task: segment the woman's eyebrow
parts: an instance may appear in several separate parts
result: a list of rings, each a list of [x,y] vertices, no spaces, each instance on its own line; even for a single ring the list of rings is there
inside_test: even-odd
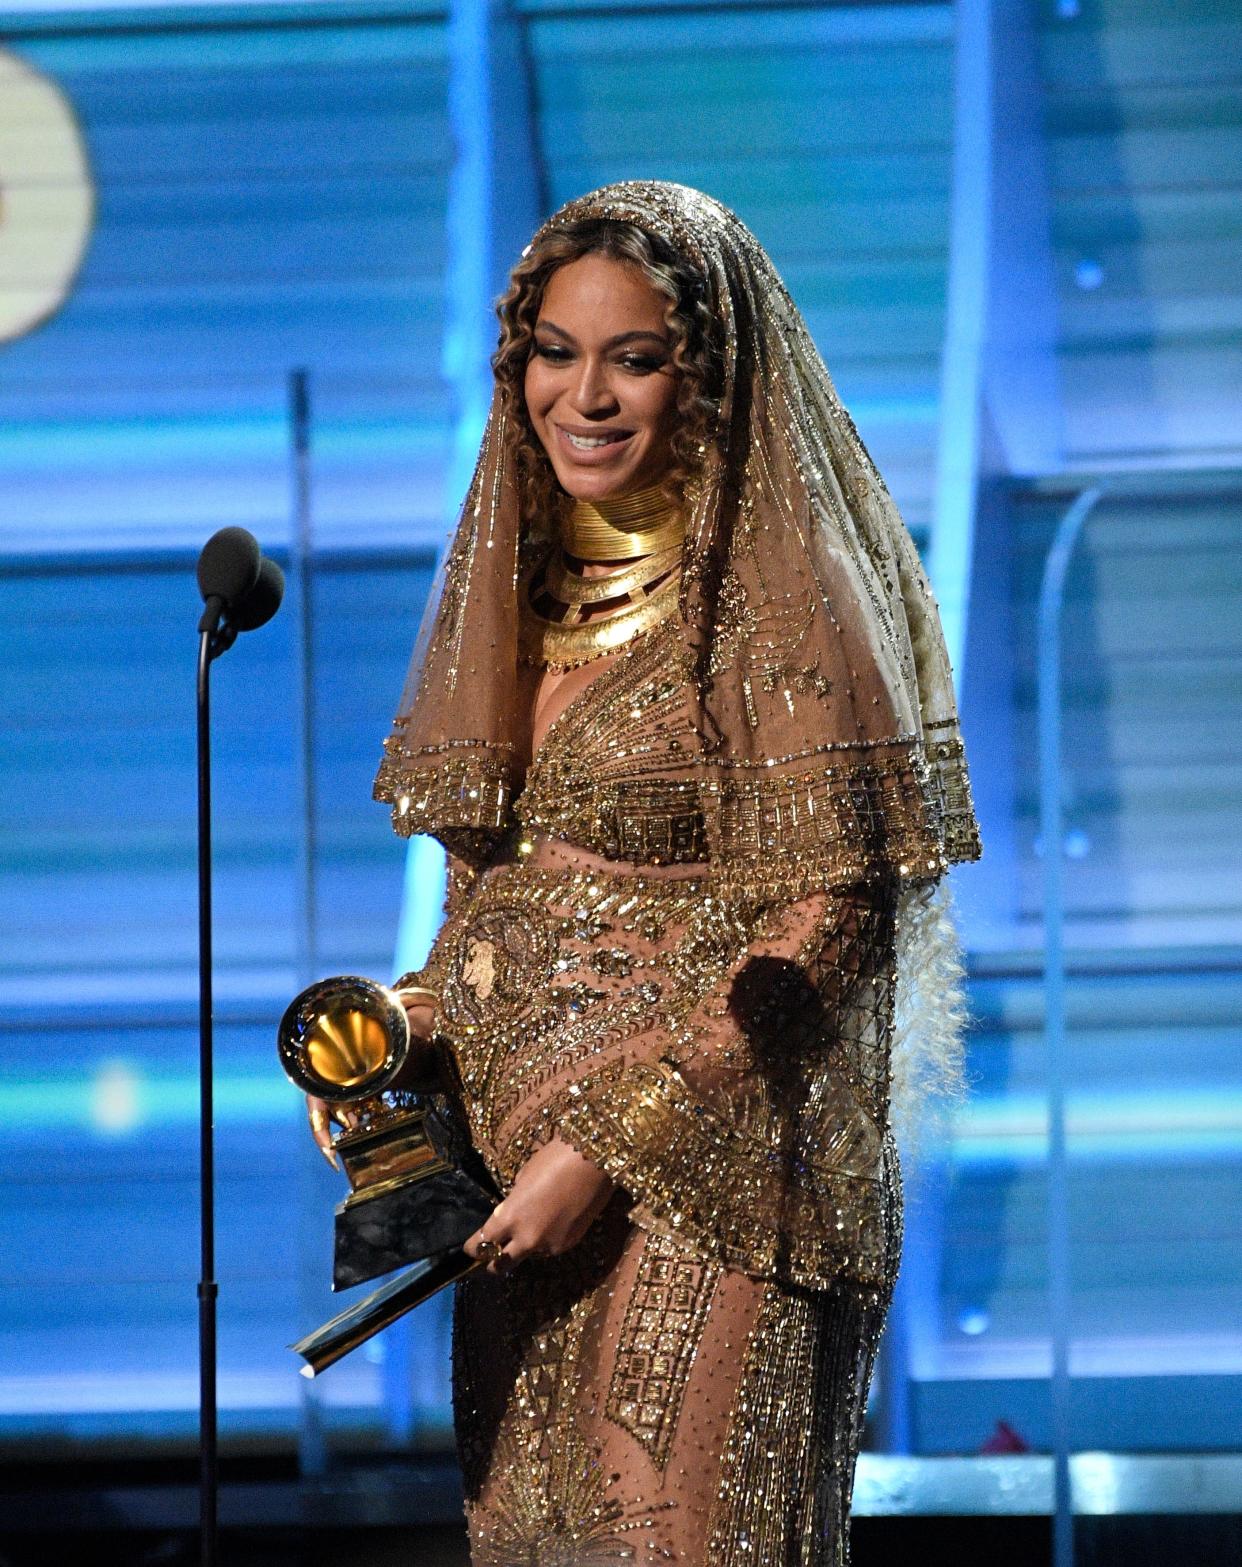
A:
[[[668,347],[668,338],[661,333],[650,330],[635,330],[620,334],[608,340],[603,346],[607,349],[639,339],[654,340],[664,347]],[[536,323],[535,330],[544,329],[554,334],[570,345],[577,346],[577,340],[567,331],[546,318],[540,318]]]

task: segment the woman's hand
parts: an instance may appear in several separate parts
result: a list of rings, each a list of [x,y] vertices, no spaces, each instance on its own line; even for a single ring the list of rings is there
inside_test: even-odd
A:
[[[441,1086],[438,1057],[430,1042],[434,1026],[434,1005],[425,999],[398,992],[409,1020],[411,1036],[409,1054],[398,1076],[390,1086],[414,1092],[430,1092]],[[348,1130],[357,1122],[357,1114],[348,1103],[331,1106],[322,1098],[307,1094],[306,1105],[313,1140],[325,1158],[336,1170],[340,1168],[333,1148],[331,1124],[333,1118]]]
[[[465,1242],[463,1250],[472,1257],[488,1254],[489,1248],[502,1247],[502,1255],[494,1252],[486,1271],[501,1276],[528,1256],[560,1256],[582,1239],[617,1187],[612,1180],[570,1145],[556,1138],[537,1150],[521,1168],[510,1191],[479,1230]]]

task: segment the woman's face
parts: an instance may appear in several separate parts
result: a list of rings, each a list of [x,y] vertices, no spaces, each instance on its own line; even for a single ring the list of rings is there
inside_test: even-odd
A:
[[[577,499],[598,500],[624,494],[661,481],[671,463],[670,442],[676,419],[677,372],[672,361],[672,341],[664,318],[668,300],[655,290],[636,266],[590,253],[557,269],[547,282],[535,329],[535,343],[525,373],[524,392],[528,414],[563,489]]]

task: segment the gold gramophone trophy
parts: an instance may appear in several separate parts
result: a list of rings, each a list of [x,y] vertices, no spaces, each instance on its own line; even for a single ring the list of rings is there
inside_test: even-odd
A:
[[[461,1244],[483,1223],[499,1198],[482,1161],[465,1137],[426,1095],[393,1087],[411,1053],[411,1032],[400,991],[357,975],[322,979],[299,994],[285,1011],[279,1028],[278,1053],[285,1074],[301,1090],[352,1112],[349,1125],[335,1132],[332,1145],[352,1189],[335,1210],[333,1290],[347,1288],[407,1264],[421,1264],[293,1347],[307,1358],[312,1375],[452,1278],[459,1277],[473,1265],[460,1251]]]

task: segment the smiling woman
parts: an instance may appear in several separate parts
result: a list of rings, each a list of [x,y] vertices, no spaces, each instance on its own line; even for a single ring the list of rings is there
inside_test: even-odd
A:
[[[661,297],[636,267],[600,254],[589,254],[556,270],[545,290],[524,381],[525,400],[531,423],[551,462],[561,488],[570,496],[590,500],[631,492],[662,480],[671,465],[671,438],[677,416],[677,376]]]
[[[501,303],[501,340],[493,362],[498,389],[509,415],[507,434],[532,517],[552,517],[567,495],[589,501],[625,494],[659,482],[674,505],[684,500],[684,482],[699,469],[718,409],[720,386],[718,335],[704,303],[704,279],[672,245],[634,224],[587,219],[569,229],[545,233],[514,269],[511,286]]]
[[[504,1197],[466,1247],[488,1263],[458,1287],[453,1397],[477,1567],[597,1567],[604,1563],[840,1567],[866,1389],[900,1249],[900,1189],[889,1113],[895,984],[899,930],[935,931],[934,919],[910,920],[949,861],[978,853],[943,641],[914,548],[767,256],[736,217],[700,193],[654,182],[612,186],[565,207],[534,237],[502,302],[494,404],[476,474],[432,604],[376,786],[400,833],[433,832],[451,852],[447,917],[419,983],[439,999],[412,1022],[440,1066],[447,1110],[462,1118]]]

